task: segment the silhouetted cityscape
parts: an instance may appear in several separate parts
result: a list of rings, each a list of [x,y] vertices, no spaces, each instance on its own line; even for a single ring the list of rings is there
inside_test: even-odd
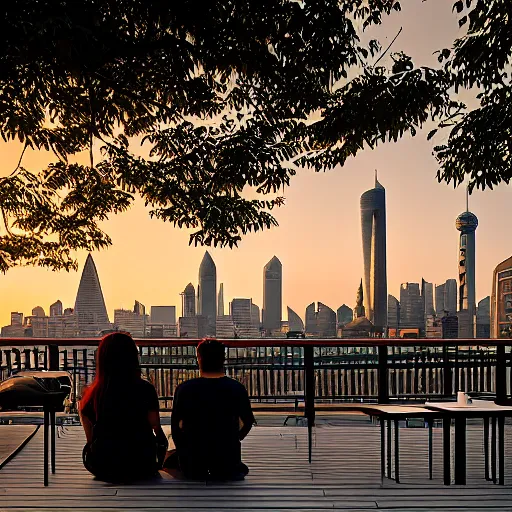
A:
[[[224,283],[217,284],[217,269],[212,257],[207,250],[199,267],[197,289],[190,281],[181,294],[181,311],[178,317],[175,305],[152,305],[148,314],[144,305],[135,299],[133,309],[115,309],[112,323],[109,318],[102,291],[98,272],[91,254],[86,259],[73,308],[64,308],[60,299],[49,306],[49,314],[40,306],[34,307],[30,315],[11,311],[11,323],[0,330],[3,337],[51,337],[60,338],[93,337],[117,330],[129,332],[134,338],[173,338],[178,337],[201,338],[207,336],[227,339],[269,337],[359,338],[363,337],[470,338],[510,337],[512,330],[512,257],[499,264],[493,274],[492,297],[485,297],[476,303],[475,284],[477,216],[467,209],[456,218],[455,226],[459,233],[458,278],[435,284],[422,279],[421,283],[405,282],[401,284],[399,298],[387,293],[386,257],[386,209],[385,190],[375,174],[375,187],[362,194],[360,204],[363,262],[364,271],[354,307],[343,304],[335,310],[320,301],[308,304],[303,317],[287,306],[287,320],[283,320],[282,309],[283,265],[275,255],[263,267],[263,304],[261,309],[251,298],[241,297],[233,298],[225,315],[224,300]]]

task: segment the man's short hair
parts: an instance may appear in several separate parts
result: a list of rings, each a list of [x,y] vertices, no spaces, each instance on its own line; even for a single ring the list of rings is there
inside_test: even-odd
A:
[[[223,370],[225,358],[225,348],[222,343],[214,339],[206,339],[201,341],[197,347],[197,353],[201,370],[205,372],[219,372]]]

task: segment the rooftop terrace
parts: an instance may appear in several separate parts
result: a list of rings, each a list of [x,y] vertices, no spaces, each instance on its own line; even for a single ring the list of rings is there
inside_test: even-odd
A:
[[[506,427],[506,486],[498,486],[484,479],[484,461],[481,424],[468,427],[468,486],[444,486],[442,478],[442,429],[434,428],[434,466],[433,481],[428,481],[427,428],[401,428],[401,484],[386,479],[380,486],[379,447],[379,428],[361,416],[328,418],[320,416],[314,431],[312,464],[307,463],[307,429],[299,427],[255,427],[243,444],[243,458],[251,469],[246,481],[222,484],[176,481],[165,475],[155,481],[128,485],[111,485],[97,481],[82,467],[81,452],[84,442],[84,434],[80,426],[68,426],[60,430],[57,446],[57,470],[55,475],[50,475],[50,486],[44,489],[42,472],[43,442],[41,429],[16,456],[0,470],[1,510],[123,510],[127,509],[199,511],[214,510],[271,510],[318,511],[340,509],[356,511],[377,509],[426,511],[431,510],[510,510],[512,505],[512,461],[511,454],[512,426]],[[17,430],[24,427],[0,426],[0,438],[5,439],[6,429]],[[269,418],[274,424],[279,423],[278,418]]]

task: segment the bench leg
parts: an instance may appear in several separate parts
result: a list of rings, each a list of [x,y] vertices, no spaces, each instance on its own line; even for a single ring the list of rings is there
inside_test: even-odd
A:
[[[49,431],[48,433],[49,427],[49,412],[44,408],[43,432],[43,454],[44,476],[44,486],[48,486],[48,448],[49,450],[48,441],[49,441],[48,437]]]
[[[484,435],[484,449],[485,471],[485,478],[487,482],[491,480],[489,472],[489,421],[488,417],[483,419]]]
[[[387,479],[391,479],[392,462],[391,459],[392,444],[391,429],[392,428],[391,424],[391,420],[387,420]]]
[[[428,442],[428,461],[429,479],[432,480],[433,476],[433,427],[432,420],[428,420],[428,437],[429,435]]]
[[[496,461],[497,438],[496,425],[496,417],[492,417],[491,420],[492,435],[491,436],[491,469],[492,479],[493,483],[497,484]]]
[[[399,420],[395,419],[394,422],[394,430],[395,438],[394,440],[395,444],[394,448],[395,454],[394,452],[395,462],[395,481],[400,484],[399,467]]]
[[[380,441],[381,461],[381,486],[382,488],[384,482],[385,468],[386,467],[385,462],[385,445],[386,447],[385,440],[385,421],[383,418],[379,418],[380,420],[381,437]]]
[[[444,485],[451,485],[451,419],[448,415],[443,418],[443,467]]]
[[[504,485],[505,471],[505,446],[504,435],[505,419],[503,415],[498,418],[499,436],[498,441],[499,463],[499,485]]]
[[[455,418],[455,484],[460,485],[466,485],[466,417],[460,416]]]
[[[53,410],[49,412],[50,416],[50,422],[51,444],[51,470],[52,474],[55,474],[56,468],[56,414]]]

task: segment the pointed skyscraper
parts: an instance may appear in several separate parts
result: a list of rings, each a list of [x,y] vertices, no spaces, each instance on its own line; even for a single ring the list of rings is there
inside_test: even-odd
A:
[[[282,312],[282,264],[275,255],[265,266],[263,270],[263,306],[262,317],[263,328],[268,331],[279,329],[281,328]]]
[[[195,289],[191,282],[189,283],[181,294],[182,298],[182,317],[191,317],[196,316],[196,304]]]
[[[224,316],[224,298],[223,287],[223,283],[220,283],[219,288],[218,297],[217,312],[217,316]]]
[[[91,254],[90,253],[87,257],[81,278],[77,294],[74,311],[77,320],[79,333],[80,336],[97,336],[103,330],[111,329],[112,326],[109,320],[96,267]]]
[[[215,336],[216,332],[217,302],[216,267],[211,255],[206,251],[200,266],[199,271],[198,300],[198,314],[207,318],[207,336]]]
[[[375,187],[362,194],[360,202],[364,267],[364,303],[366,316],[373,324],[377,331],[381,331],[387,325],[387,279],[386,256],[386,223],[385,190],[378,180],[376,171],[375,176]]]

